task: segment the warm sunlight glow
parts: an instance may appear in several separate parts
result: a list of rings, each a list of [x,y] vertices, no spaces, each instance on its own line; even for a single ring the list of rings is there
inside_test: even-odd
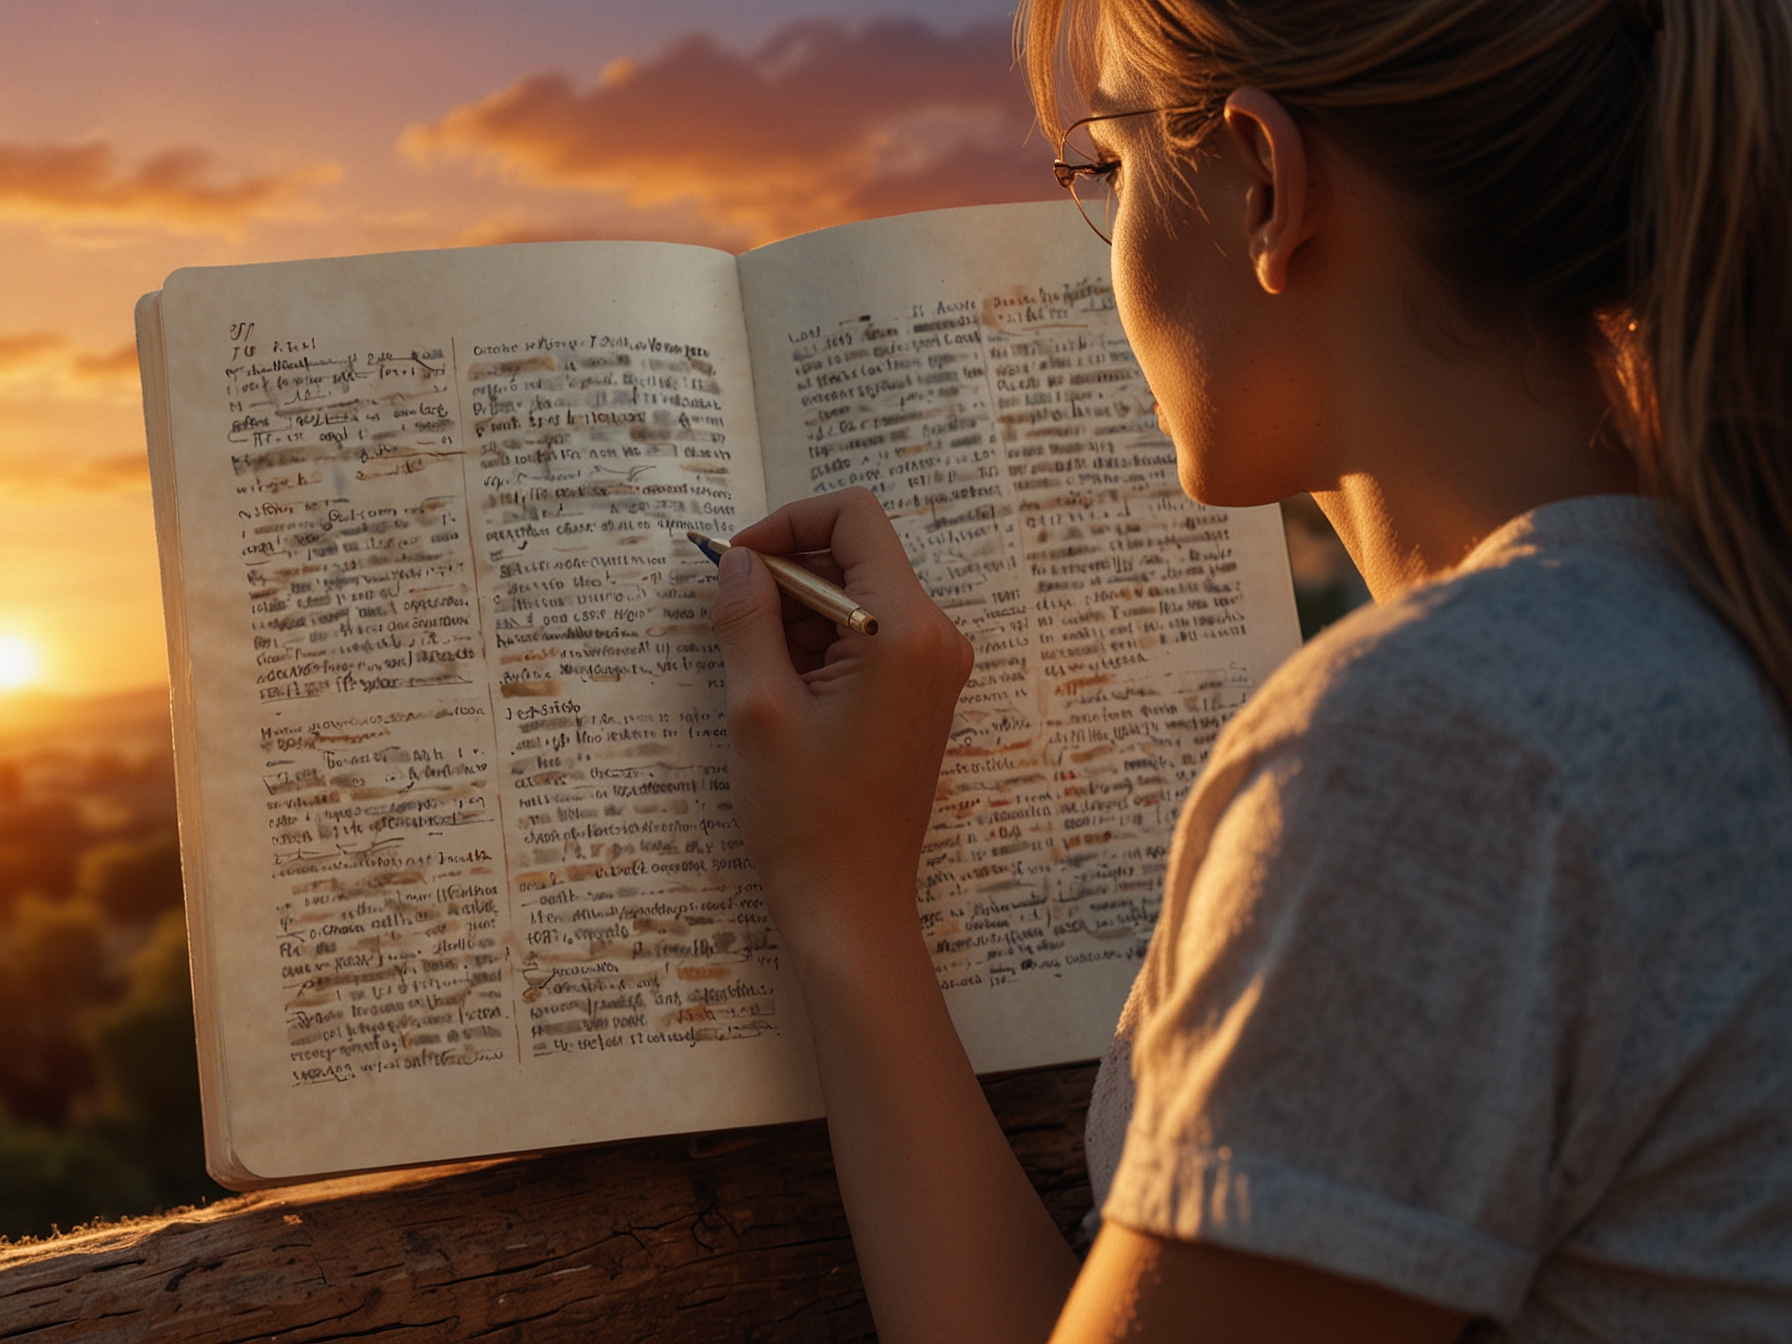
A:
[[[0,635],[0,690],[16,689],[30,684],[37,678],[40,666],[38,648],[31,641],[15,636]]]

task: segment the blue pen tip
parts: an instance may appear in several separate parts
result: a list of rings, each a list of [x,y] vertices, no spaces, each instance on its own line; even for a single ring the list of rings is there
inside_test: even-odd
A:
[[[719,566],[722,549],[712,539],[693,531],[687,531],[687,537],[706,557]]]

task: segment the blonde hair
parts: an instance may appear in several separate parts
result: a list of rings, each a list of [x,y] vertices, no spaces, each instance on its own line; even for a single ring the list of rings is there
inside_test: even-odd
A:
[[[1144,78],[1159,105],[1189,109],[1163,116],[1172,140],[1192,149],[1218,124],[1229,92],[1250,85],[1273,93],[1301,122],[1379,172],[1416,207],[1417,244],[1465,307],[1585,340],[1615,372],[1617,423],[1649,489],[1685,521],[1670,530],[1688,575],[1753,652],[1784,707],[1792,711],[1792,0],[1021,0],[1015,32],[1044,128],[1057,140],[1067,90],[1090,88],[1102,46],[1111,46]]]

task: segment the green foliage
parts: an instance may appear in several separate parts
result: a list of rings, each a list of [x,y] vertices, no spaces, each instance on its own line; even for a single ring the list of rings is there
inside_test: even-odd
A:
[[[0,915],[4,914],[24,891],[59,895],[70,890],[76,865],[89,838],[77,808],[64,798],[17,802],[9,807],[0,799]],[[19,786],[15,775],[10,786],[16,790]]]
[[[148,921],[182,906],[182,884],[178,841],[175,831],[164,830],[141,842],[113,841],[93,847],[81,858],[75,882],[76,893],[94,903],[114,920],[126,922]]]
[[[43,1235],[100,1218],[142,1214],[210,1199],[224,1193],[206,1177],[176,837],[172,759],[165,747],[127,754],[121,742],[167,740],[164,704],[151,701],[155,722],[113,735],[109,725],[40,725],[36,737],[0,743],[0,1019],[8,1029],[0,1054],[0,1236]]]
[[[32,1015],[39,1036],[54,1038],[55,1052],[39,1047],[0,1058],[0,1080],[15,1083],[5,1097],[14,1114],[38,1123],[0,1123],[0,1236],[47,1235],[53,1224],[66,1228],[94,1218],[140,1214],[217,1197],[224,1192],[205,1173],[191,995],[183,919],[179,910],[165,914],[127,965],[122,994],[115,994],[116,978],[104,975],[104,925],[94,905],[81,901],[51,903],[29,897],[0,944],[6,965],[0,971],[0,997],[18,994],[11,1010]],[[19,1086],[18,1056],[30,1060],[29,1087]],[[57,1106],[43,1104],[40,1091],[55,1092]],[[108,1004],[93,1006],[108,991],[116,995]]]
[[[130,963],[128,988],[119,1001],[90,1017],[89,1036],[100,1072],[99,1107],[93,1128],[130,1159],[151,1187],[157,1206],[199,1202],[222,1193],[205,1172],[194,1024],[183,916],[179,910],[164,914],[151,937]]]
[[[171,912],[161,920],[150,940],[131,960],[128,989],[120,1001],[92,1016],[89,1036],[100,1066],[102,1111],[122,1121],[152,1123],[161,1127],[197,1125],[200,1115],[194,1026],[184,926],[180,912]]]
[[[81,900],[52,900],[30,894],[20,900],[0,948],[0,979],[47,1014],[67,1015],[108,996],[115,987],[115,978],[108,966],[106,920],[92,904]]]
[[[8,1049],[0,1054],[0,1100],[15,1118],[55,1127],[68,1121],[75,1099],[94,1082],[95,1071],[82,1028],[83,1014],[115,994],[118,981],[111,968],[105,920],[96,908],[86,901],[51,901],[34,895],[21,898],[7,927],[0,931],[0,1020],[8,1023]]]
[[[1296,589],[1296,607],[1303,642],[1309,639],[1362,604],[1363,598],[1351,587],[1340,583],[1319,589]]]
[[[1370,599],[1368,590],[1345,548],[1313,497],[1302,494],[1283,501],[1281,506],[1302,640],[1306,640]]]
[[[0,1120],[0,1237],[46,1236],[58,1228],[65,1231],[97,1218],[113,1218],[156,1208],[156,1199],[148,1181],[116,1147],[101,1137],[83,1132],[59,1133]]]

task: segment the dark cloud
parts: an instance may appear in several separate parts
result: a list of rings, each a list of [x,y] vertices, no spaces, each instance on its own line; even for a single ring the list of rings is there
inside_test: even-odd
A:
[[[0,143],[0,215],[52,221],[147,224],[188,232],[234,232],[252,218],[291,213],[306,190],[335,179],[339,172],[331,165],[317,165],[287,173],[216,180],[212,155],[195,148],[171,148],[130,167],[121,163],[109,143],[97,141],[76,145]]]
[[[1032,130],[1032,112],[1020,74],[1012,67],[1008,29],[987,25],[949,36],[916,22],[877,22],[855,31],[835,22],[811,21],[787,26],[750,55],[729,51],[707,36],[686,37],[647,63],[616,62],[596,84],[580,89],[566,75],[538,74],[405,133],[404,147],[421,161],[463,157],[539,183],[619,194],[636,208],[692,203],[720,233],[753,242],[856,218],[943,206],[1050,197],[1058,191],[1049,173],[1049,150]]]

